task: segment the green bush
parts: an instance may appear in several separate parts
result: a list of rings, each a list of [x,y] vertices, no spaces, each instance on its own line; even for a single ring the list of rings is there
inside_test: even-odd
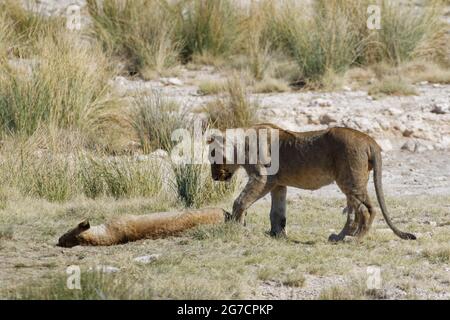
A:
[[[93,20],[92,28],[93,34],[101,43],[106,51],[120,58],[126,58],[128,65],[128,71],[133,74],[139,72],[143,77],[151,78],[154,72],[159,73],[177,64],[181,47],[180,43],[175,38],[175,29],[172,12],[165,0],[135,0],[131,1],[105,0],[100,5],[98,0],[87,0],[88,10]]]
[[[231,0],[185,0],[180,2],[177,9],[178,21],[178,34],[179,40],[183,45],[182,55],[185,61],[189,60],[194,55],[209,55],[214,57],[230,55],[236,43],[238,36],[238,24],[239,20],[238,15],[238,10]]]
[[[172,133],[177,129],[184,128],[188,125],[186,116],[180,112],[178,103],[173,100],[167,99],[158,92],[154,91],[152,94],[136,98],[135,110],[132,116],[133,126],[141,144],[143,151],[147,153],[155,149],[163,149],[170,152],[177,142],[171,140]]]

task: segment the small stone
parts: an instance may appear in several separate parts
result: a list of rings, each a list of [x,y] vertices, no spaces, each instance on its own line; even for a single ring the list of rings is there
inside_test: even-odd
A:
[[[413,130],[409,129],[405,129],[402,134],[403,134],[404,137],[411,137],[414,132]]]
[[[444,114],[449,113],[450,109],[450,108],[449,104],[441,103],[433,105],[431,112],[437,114]]]
[[[160,80],[163,84],[167,85],[182,86],[183,84],[183,82],[177,78],[161,78]]]
[[[436,227],[437,226],[437,222],[435,221],[425,221],[425,224],[429,225],[433,227]]]
[[[169,156],[168,152],[162,149],[158,149],[156,150],[150,154],[150,156],[155,157],[163,158],[167,158]]]
[[[423,81],[419,82],[419,85],[424,86],[424,85],[428,85],[430,83],[427,81]]]
[[[116,267],[105,265],[97,265],[95,268],[91,267],[87,270],[90,271],[94,271],[104,273],[115,273],[120,271],[120,269]]]
[[[319,117],[319,123],[325,125],[327,125],[334,122],[334,123],[338,121],[332,116],[328,114],[324,114]]]
[[[314,100],[308,105],[311,107],[317,107],[315,106],[324,107],[331,107],[333,104],[332,100],[320,98]]]
[[[392,108],[387,109],[387,111],[390,115],[395,116],[396,116],[404,114],[403,110],[400,110],[402,109],[392,107]]]
[[[352,90],[352,88],[348,86],[343,86],[342,90],[343,88],[343,91],[347,92],[351,92]]]
[[[424,144],[418,141],[409,140],[400,148],[403,150],[408,150],[406,151],[421,153],[427,151],[433,150],[435,148],[430,144]]]
[[[387,152],[393,150],[393,147],[391,141],[388,139],[377,139],[376,141],[380,147],[381,147],[382,151]]]
[[[407,141],[401,148],[402,150],[406,150],[411,152],[415,152],[416,146],[415,142],[411,140]]]
[[[148,264],[152,262],[157,260],[160,256],[159,254],[152,254],[150,255],[146,255],[137,257],[133,259],[135,262],[143,264]]]

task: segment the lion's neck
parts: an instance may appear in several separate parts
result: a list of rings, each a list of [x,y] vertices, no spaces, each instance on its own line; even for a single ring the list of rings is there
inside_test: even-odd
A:
[[[116,240],[114,236],[109,231],[106,225],[102,224],[97,226],[93,226],[82,234],[82,238],[85,243],[91,245],[109,245],[116,244]]]

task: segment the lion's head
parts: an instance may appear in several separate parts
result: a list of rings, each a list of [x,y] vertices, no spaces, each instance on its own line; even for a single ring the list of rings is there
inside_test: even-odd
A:
[[[85,220],[80,223],[74,228],[68,231],[62,236],[59,238],[57,246],[70,248],[78,245],[81,244],[82,238],[80,237],[82,233],[86,231],[90,228],[90,224],[88,220]]]
[[[231,180],[233,176],[239,167],[239,165],[235,164],[235,161],[227,161],[227,157],[225,151],[225,137],[222,135],[211,135],[208,140],[209,148],[209,159],[211,166],[211,171],[212,179],[216,181],[227,181]]]

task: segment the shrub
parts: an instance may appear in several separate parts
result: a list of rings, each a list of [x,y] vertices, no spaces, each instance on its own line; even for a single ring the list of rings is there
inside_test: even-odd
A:
[[[88,198],[96,198],[102,195],[112,196],[117,199],[122,198],[142,196],[143,197],[156,196],[162,187],[162,178],[155,163],[141,163],[127,158],[109,159],[96,159],[92,157],[84,157],[79,168],[79,178],[82,191]]]
[[[176,145],[176,141],[172,141],[171,136],[175,129],[184,128],[188,125],[185,114],[179,111],[179,106],[174,100],[170,100],[164,97],[158,92],[154,91],[151,95],[138,97],[136,100],[135,110],[132,117],[133,125],[142,147],[146,153],[158,148],[170,151]]]
[[[211,126],[221,129],[242,127],[246,127],[257,122],[256,113],[258,106],[257,102],[251,99],[245,87],[244,81],[237,75],[235,75],[227,81],[225,95],[218,98],[208,103],[205,108],[208,115]]]
[[[320,2],[311,9],[300,7],[292,2],[287,2],[279,8],[273,19],[275,43],[280,47],[288,51],[294,58],[301,69],[303,79],[310,80],[317,80],[330,69],[337,71],[344,70],[358,58],[359,52],[359,40],[356,34],[346,16],[345,11],[338,6],[330,5],[326,5]],[[299,14],[302,9],[303,13]]]
[[[36,42],[36,52],[39,59],[32,64],[32,74],[22,74],[4,62],[0,66],[9,71],[0,78],[0,131],[27,135],[31,135],[40,127],[49,127],[75,129],[85,132],[93,138],[104,128],[105,123],[113,113],[116,105],[113,97],[108,94],[107,80],[112,76],[112,70],[107,59],[97,47],[81,41],[78,37],[62,33],[58,34],[42,36]]]
[[[382,3],[382,20],[381,18],[382,29],[377,32],[378,38],[382,48],[382,55],[379,59],[387,60],[397,64],[404,61],[417,57],[431,57],[439,60],[448,59],[448,45],[447,26],[441,19],[442,7],[438,1],[430,1],[422,10],[418,10],[412,6],[406,6],[394,1],[383,0]]]
[[[391,76],[383,79],[379,81],[372,85],[369,89],[369,95],[375,96],[384,95],[395,95],[399,96],[416,95],[417,93],[414,87],[401,77]]]
[[[367,9],[371,1],[354,1],[340,0],[332,1],[318,0],[311,6],[299,5],[292,1],[286,1],[275,7],[273,17],[269,21],[270,29],[269,36],[274,46],[289,53],[297,62],[301,70],[302,78],[310,82],[317,82],[327,73],[340,73],[347,70],[351,65],[365,65],[382,61],[397,63],[420,56],[429,56],[442,60],[448,55],[446,29],[440,20],[439,4],[430,4],[419,10],[388,0],[381,1],[381,30],[369,30],[366,25],[367,19]]]
[[[0,37],[0,44],[6,44],[0,50],[2,50],[6,49],[9,53],[22,58],[28,58],[33,55],[34,46],[37,40],[43,36],[53,34],[64,28],[65,19],[57,17],[44,17],[30,10],[25,9],[21,2],[13,0],[5,0],[0,3],[0,30],[2,30]],[[2,52],[0,51],[0,57]]]
[[[19,168],[17,184],[21,192],[26,195],[45,199],[52,202],[62,202],[71,198],[76,192],[74,182],[74,169],[69,160],[64,157],[47,154],[37,155],[35,154],[21,159],[21,164]]]
[[[197,164],[178,164],[173,166],[175,175],[174,188],[179,198],[185,207],[200,207],[206,204],[216,203],[224,200],[235,192],[237,185],[237,179],[233,177],[232,181],[225,183],[214,182],[211,177],[209,165]]]
[[[235,46],[237,38],[239,17],[238,19],[237,9],[231,0],[217,0],[213,1],[207,0],[185,0],[180,3],[177,11],[178,19],[178,39],[183,45],[182,55],[184,60],[187,61],[191,59],[193,55],[209,55],[214,57],[227,56]]]
[[[222,92],[226,90],[226,85],[225,81],[217,80],[205,80],[199,83],[199,88],[198,92],[203,95],[212,95],[217,94]]]
[[[180,43],[175,40],[175,31],[171,12],[166,2],[162,0],[135,0],[131,1],[105,0],[100,5],[98,0],[87,0],[88,10],[93,20],[92,28],[94,36],[98,38],[106,51],[119,57],[127,59],[129,73],[139,73],[147,79],[153,71],[160,72],[172,67],[178,63]]]
[[[283,80],[276,79],[272,78],[264,78],[264,79],[258,82],[254,85],[253,92],[256,93],[280,93],[289,91],[290,89],[289,85]]]

